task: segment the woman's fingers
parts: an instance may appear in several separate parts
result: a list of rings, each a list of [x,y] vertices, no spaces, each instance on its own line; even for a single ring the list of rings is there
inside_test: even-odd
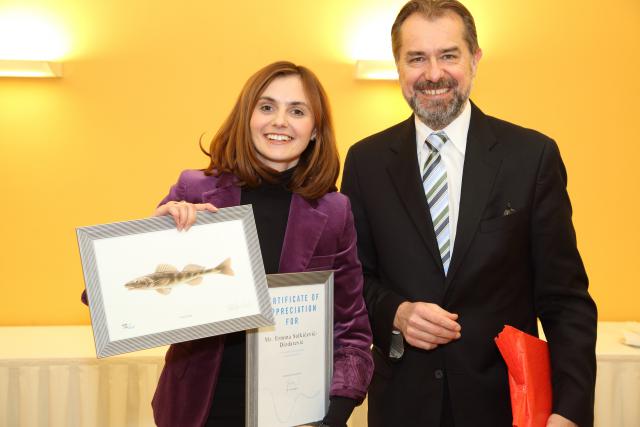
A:
[[[181,231],[184,227],[186,212],[186,202],[169,202],[170,206],[168,208],[168,212],[173,218],[176,224],[178,231]]]
[[[205,211],[213,212],[217,212],[218,210],[218,208],[212,204],[210,203],[201,203],[195,205],[197,210],[200,211],[207,210]]]
[[[196,214],[197,210],[195,205],[187,203],[186,206],[186,216],[185,220],[183,224],[183,230],[186,231],[195,223],[196,219]]]
[[[174,220],[178,231],[187,231],[195,222],[197,218],[197,212],[202,211],[217,212],[218,208],[210,203],[204,203],[194,204],[183,201],[171,201],[157,208],[154,213],[154,216],[171,215]]]

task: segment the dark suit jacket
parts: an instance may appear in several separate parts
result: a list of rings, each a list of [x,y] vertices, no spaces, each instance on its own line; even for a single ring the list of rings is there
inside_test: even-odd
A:
[[[334,191],[314,201],[308,201],[294,193],[292,197],[290,211],[280,259],[279,273],[321,270],[335,270],[334,281],[334,371],[330,394],[360,400],[364,398],[373,370],[373,364],[369,350],[371,342],[371,332],[362,295],[362,272],[357,256],[355,231],[348,198]],[[204,425],[208,415],[224,347],[224,335],[172,345],[168,351],[165,365],[152,404],[156,423],[160,426],[198,427]],[[207,176],[201,171],[184,171],[161,204],[174,200],[183,200],[193,203],[211,203],[218,207],[236,206],[240,203],[241,192],[233,175],[224,174],[219,177]]]
[[[420,176],[415,143],[414,117],[355,144],[348,152],[341,190],[350,197],[357,229],[359,254],[365,276],[365,298],[373,330],[375,371],[369,394],[369,426],[439,426],[444,381],[448,381],[455,426],[511,426],[511,413],[506,369],[493,340],[506,323],[536,336],[538,316],[541,320],[550,346],[553,381],[553,410],[583,426],[592,426],[595,371],[596,306],[587,291],[588,281],[576,244],[570,201],[566,189],[566,173],[556,144],[546,136],[485,115],[473,104],[464,164],[457,234],[449,271],[445,278]],[[405,344],[404,357],[395,362],[388,358],[393,319],[398,306],[405,301],[433,302],[458,315],[462,330],[460,339],[431,351],[420,350]],[[516,211],[508,215],[503,215],[508,206]]]

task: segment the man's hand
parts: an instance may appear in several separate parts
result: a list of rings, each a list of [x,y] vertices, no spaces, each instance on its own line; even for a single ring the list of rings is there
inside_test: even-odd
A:
[[[570,420],[558,414],[555,414],[555,413],[550,415],[547,422],[546,427],[578,427],[578,425]]]
[[[461,327],[456,321],[459,315],[448,312],[436,304],[420,302],[413,303],[409,302],[403,302],[398,308],[394,320],[394,327],[400,331],[407,343],[415,347],[427,350],[431,350],[435,348],[439,345],[448,343],[461,337]]]

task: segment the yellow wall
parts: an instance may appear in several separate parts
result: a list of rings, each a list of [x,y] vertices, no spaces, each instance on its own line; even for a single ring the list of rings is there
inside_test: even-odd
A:
[[[77,324],[89,322],[88,311],[78,300],[84,286],[74,227],[148,216],[182,169],[203,167],[207,162],[196,147],[199,134],[214,131],[228,111],[245,79],[258,67],[277,59],[289,59],[314,69],[330,93],[342,155],[356,140],[405,118],[409,114],[395,82],[359,82],[353,79],[353,49],[387,51],[389,26],[402,0],[278,0],[161,2],[154,0],[99,0],[82,2],[69,0],[0,0],[0,17],[18,9],[45,17],[58,27],[68,42],[63,80],[0,79],[0,185],[2,200],[0,227],[0,325]],[[484,54],[472,98],[488,113],[544,132],[557,139],[567,166],[579,245],[591,279],[591,291],[605,320],[640,320],[640,289],[635,271],[640,233],[634,219],[639,207],[637,186],[640,182],[638,120],[640,49],[640,1],[619,0],[614,8],[593,0],[469,0],[465,2],[476,16]]]

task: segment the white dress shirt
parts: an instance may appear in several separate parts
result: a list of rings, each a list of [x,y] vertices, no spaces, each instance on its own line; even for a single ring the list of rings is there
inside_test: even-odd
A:
[[[449,204],[450,246],[450,254],[452,258],[459,212],[462,178],[467,139],[471,116],[471,103],[467,100],[462,112],[453,122],[443,129],[449,139],[447,143],[443,145],[440,151],[441,158],[447,173]],[[429,149],[425,143],[426,138],[435,131],[415,117],[417,154],[421,175],[424,169],[424,164],[429,154]],[[402,336],[398,330],[393,329],[389,357],[394,358],[401,358],[404,352],[404,344]]]
[[[462,178],[467,139],[471,116],[471,109],[470,102],[467,100],[462,112],[455,120],[442,130],[447,136],[449,140],[442,147],[440,151],[441,159],[446,170],[447,174],[449,205],[450,249],[450,255],[453,256],[453,252],[456,234],[459,212]],[[419,120],[417,116],[415,117],[416,133],[416,141],[417,153],[421,175],[424,169],[424,164],[429,154],[429,149],[425,143],[426,138],[435,131]]]

